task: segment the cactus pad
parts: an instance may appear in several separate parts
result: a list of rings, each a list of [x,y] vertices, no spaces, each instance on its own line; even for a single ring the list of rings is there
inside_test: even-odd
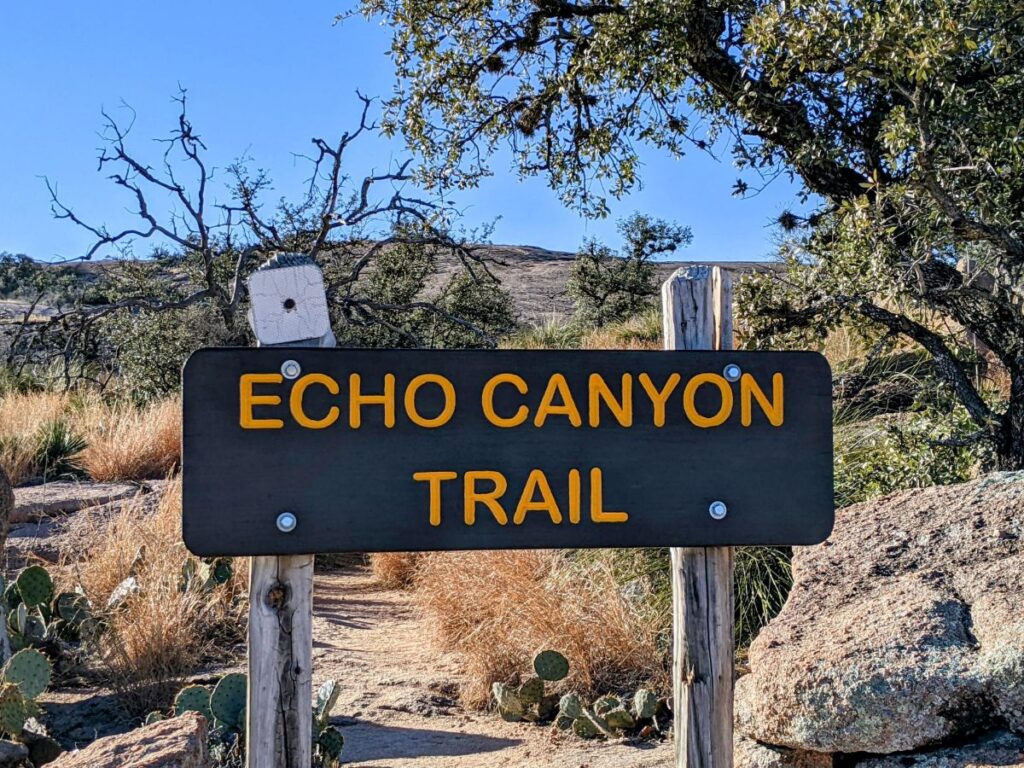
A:
[[[596,738],[601,733],[591,720],[585,717],[581,717],[574,720],[572,724],[572,729],[575,734],[581,738],[588,739]]]
[[[4,601],[9,609],[15,609],[22,601],[16,582],[12,582],[6,586],[3,595]]]
[[[54,589],[52,580],[46,569],[36,565],[24,569],[17,577],[16,584],[21,598],[27,606],[34,607],[49,603],[53,599]]]
[[[596,700],[593,705],[593,711],[598,715],[602,716],[606,713],[621,706],[621,701],[615,696],[610,694],[601,697]]]
[[[211,569],[210,579],[217,584],[225,584],[232,578],[233,572],[233,566],[231,560],[227,558],[218,558],[214,563]]]
[[[609,727],[617,729],[632,729],[635,725],[635,721],[632,715],[623,707],[618,707],[605,713],[604,718]]]
[[[210,708],[210,701],[211,693],[209,687],[198,685],[184,687],[176,697],[174,703],[175,715],[179,716],[186,712],[192,711],[197,712],[212,721],[212,714]]]
[[[56,612],[58,616],[73,625],[79,625],[91,617],[89,602],[83,595],[67,592],[59,594],[55,602]]]
[[[248,681],[246,675],[239,673],[230,673],[221,678],[209,698],[209,709],[218,721],[235,728],[240,728],[240,714],[246,705],[247,697]]]
[[[5,682],[17,685],[23,695],[29,699],[35,699],[44,691],[49,684],[51,676],[51,663],[39,650],[29,649],[24,649],[13,655],[8,661],[3,670],[3,678]]]
[[[340,689],[335,680],[328,680],[321,685],[317,692],[314,708],[315,719],[322,727],[326,726],[340,693]]]
[[[569,669],[569,664],[565,656],[556,651],[550,650],[545,650],[536,655],[533,662],[535,671],[540,678],[546,681],[555,682],[562,680],[568,675]]]
[[[574,693],[567,693],[561,699],[559,705],[560,714],[569,718],[574,719],[581,717],[583,714],[583,705],[579,696]]]
[[[339,760],[344,746],[344,738],[338,729],[332,727],[328,727],[319,734],[317,740],[317,744],[323,754],[335,761]]]
[[[518,693],[520,700],[526,705],[538,704],[544,696],[545,691],[544,682],[540,677],[532,677],[520,686]]]
[[[150,725],[165,720],[166,716],[162,712],[158,711],[151,711],[146,717],[144,723],[146,725]]]
[[[643,720],[652,719],[656,715],[658,701],[657,696],[650,689],[641,688],[637,690],[633,700],[633,708],[636,718]]]
[[[523,703],[516,691],[509,687],[501,683],[494,683],[492,687],[492,691],[499,710],[503,714],[514,715],[517,719],[521,718],[525,710]]]
[[[575,719],[559,713],[554,723],[559,730],[568,730],[572,728],[575,721]]]

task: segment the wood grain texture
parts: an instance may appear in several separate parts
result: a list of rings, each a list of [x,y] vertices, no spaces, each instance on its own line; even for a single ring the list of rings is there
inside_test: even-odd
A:
[[[733,768],[733,676],[734,638],[733,551],[725,547],[671,548],[673,603],[673,705],[677,768]],[[694,266],[679,270],[662,287],[665,350],[732,349],[732,288],[728,273],[716,267]],[[722,488],[722,495],[727,498],[728,488]]]
[[[248,665],[249,677],[246,742],[248,768],[309,768],[312,760],[312,595],[314,556],[302,555],[285,557],[257,557],[251,559]]]
[[[246,747],[247,768],[310,768],[312,764],[312,639],[314,556],[308,555],[250,558],[250,589]],[[284,254],[273,258],[253,273],[248,282],[251,305],[249,320],[259,346],[289,345],[331,347],[336,344],[330,325],[322,273],[313,261],[301,256]]]

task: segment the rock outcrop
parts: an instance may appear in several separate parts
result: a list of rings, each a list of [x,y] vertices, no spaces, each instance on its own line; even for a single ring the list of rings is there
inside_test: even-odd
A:
[[[885,754],[919,750],[1003,725],[1024,734],[1024,473],[1000,473],[961,485],[913,490],[838,511],[834,534],[822,545],[798,550],[794,556],[794,589],[781,614],[763,630],[750,648],[751,673],[737,681],[737,730],[749,739],[802,751]]]
[[[207,722],[198,712],[185,714],[136,729],[124,734],[101,738],[83,749],[66,753],[47,765],[53,768],[207,768],[211,765],[207,748]]]

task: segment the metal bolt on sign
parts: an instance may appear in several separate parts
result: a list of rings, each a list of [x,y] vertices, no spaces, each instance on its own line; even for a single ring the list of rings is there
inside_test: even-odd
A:
[[[276,522],[277,528],[284,533],[290,533],[297,527],[297,516],[291,512],[283,512],[278,515]]]
[[[709,513],[712,518],[716,520],[720,520],[725,518],[728,510],[726,505],[723,501],[715,500],[709,506]]]
[[[740,379],[742,372],[740,366],[734,363],[727,364],[723,370],[724,378],[730,382],[734,382]]]
[[[297,378],[301,373],[301,366],[296,360],[286,360],[281,367],[281,373],[286,379],[293,380]]]

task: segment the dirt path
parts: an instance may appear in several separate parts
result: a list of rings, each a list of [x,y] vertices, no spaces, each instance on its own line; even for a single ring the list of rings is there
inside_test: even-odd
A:
[[[429,632],[405,592],[385,590],[375,584],[365,568],[316,575],[314,619],[314,682],[335,677],[342,688],[334,719],[346,738],[345,765],[379,768],[440,768],[491,768],[498,765],[531,768],[649,768],[671,765],[671,743],[638,747],[621,744],[585,742],[544,727],[504,722],[492,714],[467,712],[457,704],[457,685],[460,675],[458,659],[437,653],[429,644]]]

